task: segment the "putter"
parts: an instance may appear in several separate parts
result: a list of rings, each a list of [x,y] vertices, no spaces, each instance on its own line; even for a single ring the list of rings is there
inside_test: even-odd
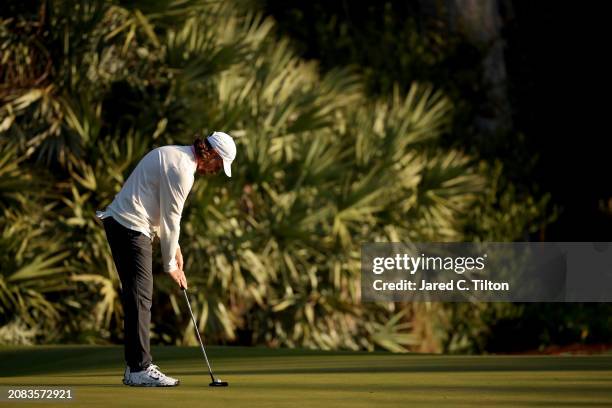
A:
[[[188,297],[186,288],[180,286],[183,291],[188,307],[194,326],[197,335],[208,369],[212,382],[208,385],[211,387],[224,387],[228,386],[228,382],[224,381],[214,377],[204,346],[201,338],[195,318],[192,311]]]

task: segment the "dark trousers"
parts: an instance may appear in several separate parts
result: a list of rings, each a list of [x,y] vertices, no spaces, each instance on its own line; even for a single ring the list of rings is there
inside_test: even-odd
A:
[[[130,367],[131,372],[141,371],[153,362],[150,353],[150,326],[153,286],[152,263],[152,241],[144,234],[124,227],[111,217],[107,217],[103,221],[106,234],[112,253],[113,259],[122,284],[121,299],[124,311],[124,352],[126,364]]]

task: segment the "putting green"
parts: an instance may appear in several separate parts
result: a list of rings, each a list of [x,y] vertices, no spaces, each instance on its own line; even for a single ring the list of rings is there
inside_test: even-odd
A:
[[[381,352],[369,353],[226,347],[209,347],[208,352],[217,375],[231,385],[227,388],[208,388],[210,380],[199,348],[175,347],[153,347],[154,362],[166,373],[181,380],[181,386],[170,388],[137,388],[122,385],[123,366],[123,348],[115,346],[41,346],[37,347],[0,347],[0,387],[6,391],[6,386],[72,387],[74,401],[42,404],[30,402],[8,403],[0,401],[0,406],[89,407],[178,407],[182,408],[209,407],[334,407],[483,406],[571,406],[612,407],[612,355],[582,356],[465,356],[401,355]]]

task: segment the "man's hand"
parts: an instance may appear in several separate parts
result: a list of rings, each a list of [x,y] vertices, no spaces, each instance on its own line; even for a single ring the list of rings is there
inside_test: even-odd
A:
[[[182,269],[176,269],[168,274],[176,281],[180,288],[184,288],[187,289],[187,281],[184,273]]]
[[[183,271],[183,257],[179,246],[177,249],[175,257],[177,264],[179,270]]]

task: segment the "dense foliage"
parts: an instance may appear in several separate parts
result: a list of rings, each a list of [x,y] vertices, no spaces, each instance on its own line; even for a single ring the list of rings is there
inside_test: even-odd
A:
[[[167,144],[189,144],[197,132],[227,130],[237,140],[238,152],[232,179],[218,177],[197,179],[183,214],[181,244],[199,326],[213,342],[331,349],[464,350],[475,342],[469,335],[454,342],[457,307],[440,304],[373,304],[359,303],[360,243],[375,241],[412,241],[513,240],[521,237],[537,219],[542,222],[547,199],[518,199],[513,190],[499,184],[504,167],[480,162],[458,150],[442,147],[438,136],[452,127],[453,105],[448,97],[431,85],[414,82],[406,91],[396,86],[386,97],[370,98],[363,92],[363,79],[348,68],[337,68],[320,75],[315,63],[298,59],[287,41],[273,36],[274,22],[238,4],[195,1],[114,2],[49,0],[35,6],[12,1],[0,20],[0,235],[0,343],[78,342],[103,343],[121,340],[122,311],[119,299],[120,286],[101,225],[94,212],[109,204],[136,163],[151,148]],[[155,343],[194,344],[193,329],[175,284],[162,274],[157,263],[152,331]],[[486,321],[479,313],[467,313],[464,320],[486,330]]]

